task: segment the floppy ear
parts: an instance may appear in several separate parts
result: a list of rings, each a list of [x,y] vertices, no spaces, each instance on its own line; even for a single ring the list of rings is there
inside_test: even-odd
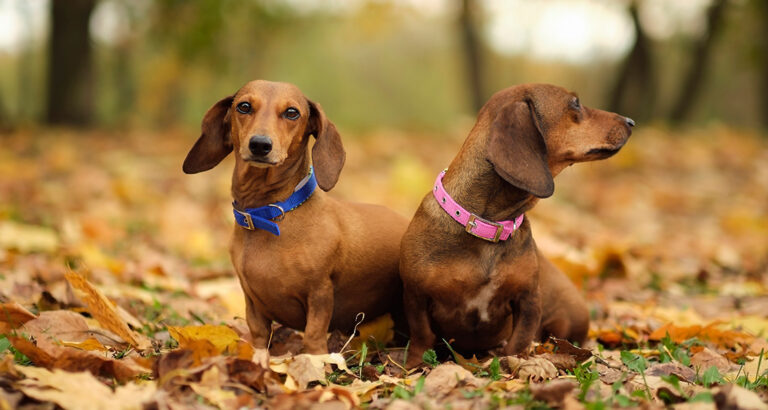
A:
[[[528,192],[539,198],[545,198],[551,196],[554,191],[554,181],[548,166],[546,145],[542,136],[534,121],[533,114],[525,102],[513,102],[503,107],[492,122],[487,149],[487,158],[493,165],[497,173],[505,180],[512,185]]]
[[[316,141],[312,149],[312,160],[318,184],[323,191],[328,191],[334,187],[338,180],[340,173],[345,161],[345,153],[340,136],[334,124],[329,121],[326,116],[320,105],[308,100],[310,111],[310,116],[307,126],[307,134],[315,135]]]
[[[229,110],[232,104],[234,95],[224,98],[216,103],[208,110],[204,116],[201,127],[202,131],[201,135],[189,152],[183,164],[183,171],[188,174],[197,173],[211,169],[224,159],[232,150],[232,145],[230,138]]]

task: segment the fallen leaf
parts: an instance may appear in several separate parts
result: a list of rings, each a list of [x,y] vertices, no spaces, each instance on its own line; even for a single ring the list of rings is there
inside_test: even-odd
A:
[[[26,395],[41,401],[51,401],[65,409],[94,410],[108,408],[131,409],[142,409],[155,393],[155,387],[153,383],[132,384],[117,387],[114,392],[100,382],[91,374],[87,372],[68,372],[58,369],[51,371],[42,368],[17,366],[17,370],[26,376],[27,378],[16,383],[16,387]]]
[[[217,366],[212,366],[203,372],[199,382],[190,383],[189,386],[192,390],[219,408],[224,409],[237,409],[236,397],[234,392],[230,390],[222,390],[222,384],[226,382],[228,378],[226,374],[222,374]]]
[[[379,317],[369,322],[364,323],[358,327],[359,335],[352,339],[348,348],[354,351],[358,351],[364,342],[369,344],[374,343],[385,345],[393,340],[394,336],[394,322],[389,314],[379,316]]]
[[[703,371],[714,365],[721,373],[726,373],[735,367],[728,359],[712,350],[708,348],[703,348],[702,350],[692,355],[691,360],[691,365],[695,368],[699,368]]]
[[[15,329],[27,322],[38,317],[16,302],[9,302],[7,303],[0,304],[0,321],[8,324],[11,329]]]
[[[536,357],[528,359],[523,359],[513,356],[508,356],[506,359],[506,363],[511,373],[524,380],[541,381],[552,379],[558,375],[558,370],[553,364],[544,358]]]
[[[434,397],[441,397],[447,395],[454,389],[460,386],[464,386],[479,387],[483,385],[483,381],[477,378],[469,371],[457,364],[448,362],[441,364],[433,369],[425,378],[423,390],[427,395]]]
[[[578,384],[571,380],[560,379],[558,380],[554,380],[547,383],[531,384],[530,387],[534,399],[546,402],[549,406],[556,407],[560,407],[562,404],[566,396],[578,386]]]
[[[713,391],[713,397],[718,409],[730,409],[753,410],[764,410],[768,409],[768,404],[764,403],[756,393],[748,390],[737,385],[730,384],[717,387]]]
[[[149,373],[149,369],[142,366],[131,358],[120,360],[108,358],[94,352],[81,350],[73,348],[51,345],[44,350],[35,345],[30,341],[22,337],[12,336],[7,336],[9,340],[17,350],[27,356],[35,365],[50,369],[61,369],[72,372],[87,371],[95,375],[110,378],[114,378],[122,382],[131,380],[143,374]]]
[[[83,350],[91,351],[96,350],[104,352],[109,351],[106,347],[94,338],[89,338],[81,342],[70,342],[62,341],[61,344],[65,346],[77,348]]]
[[[172,337],[178,341],[181,348],[188,348],[191,343],[202,340],[210,342],[220,354],[228,351],[233,352],[237,352],[237,343],[240,339],[237,333],[229,327],[221,325],[199,325],[201,326],[168,327],[168,330]]]
[[[9,221],[0,221],[0,248],[5,249],[15,249],[22,253],[37,252],[51,252],[55,251],[59,244],[59,240],[55,232],[49,228],[32,225],[27,225]]]
[[[120,316],[114,304],[102,293],[85,279],[82,275],[74,272],[66,272],[65,277],[72,287],[79,292],[79,297],[87,304],[89,313],[106,329],[114,333],[137,349],[143,350],[151,346],[150,341],[145,337],[135,332],[129,328],[127,324]]]
[[[652,376],[667,376],[673,374],[677,376],[680,380],[692,383],[696,381],[696,372],[690,368],[677,362],[669,362],[667,363],[661,363],[652,365],[647,369],[646,374]]]

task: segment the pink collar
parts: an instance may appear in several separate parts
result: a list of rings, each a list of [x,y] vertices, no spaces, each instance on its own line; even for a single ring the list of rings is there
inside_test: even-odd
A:
[[[468,211],[455,202],[445,190],[442,183],[443,177],[446,171],[444,170],[438,176],[434,184],[433,194],[441,208],[455,220],[465,227],[466,232],[477,237],[496,243],[500,240],[507,240],[515,230],[519,228],[522,223],[524,218],[524,214],[519,215],[515,220],[494,222],[486,220],[475,214]]]

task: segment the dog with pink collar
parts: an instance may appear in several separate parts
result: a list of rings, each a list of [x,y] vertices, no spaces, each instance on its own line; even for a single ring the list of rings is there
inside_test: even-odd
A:
[[[584,299],[571,281],[539,252],[531,234],[530,221],[523,215],[541,199],[554,193],[554,177],[573,163],[607,158],[619,151],[629,138],[634,121],[621,115],[582,106],[575,94],[555,86],[543,84],[526,84],[499,91],[481,109],[476,123],[459,152],[446,171],[441,172],[431,190],[423,200],[401,242],[400,273],[404,287],[404,306],[411,336],[407,365],[412,368],[421,362],[423,353],[442,339],[450,341],[452,348],[464,351],[496,351],[507,355],[523,353],[533,340],[554,336],[583,344],[589,330],[589,313]]]

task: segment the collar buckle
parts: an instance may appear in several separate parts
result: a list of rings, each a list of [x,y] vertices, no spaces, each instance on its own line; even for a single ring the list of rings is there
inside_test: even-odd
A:
[[[243,226],[243,228],[245,228],[249,230],[255,230],[255,228],[252,217],[249,213],[241,211],[235,208],[235,212],[236,212],[242,216],[247,224],[247,226]]]
[[[500,223],[492,221],[487,220],[480,217],[473,213],[471,213],[468,221],[465,227],[465,231],[470,234],[474,236],[494,243],[498,243],[503,232],[504,226]],[[475,221],[479,221],[495,227],[496,227],[496,231],[493,238],[482,236],[472,231],[477,227],[477,222]]]

